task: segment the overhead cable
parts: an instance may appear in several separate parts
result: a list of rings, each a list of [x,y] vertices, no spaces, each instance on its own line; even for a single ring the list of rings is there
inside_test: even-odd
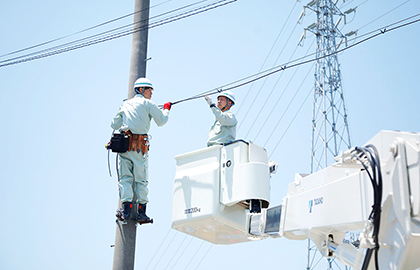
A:
[[[284,73],[281,73],[275,84],[267,97],[264,103],[261,107],[252,124],[245,137],[248,137],[248,135],[254,125],[258,119],[266,105],[269,100],[270,100],[271,96],[272,95]],[[290,57],[289,62],[294,55],[298,48],[298,46],[296,46],[295,49]],[[257,95],[262,91],[263,85],[260,89],[260,90]],[[249,107],[248,112],[249,112],[251,107]],[[284,91],[283,92],[284,94]]]
[[[190,240],[180,255],[179,257],[178,255],[178,257],[171,269],[175,269],[174,268],[177,264],[179,260],[183,255],[191,243],[194,238],[192,237],[191,236]]]
[[[195,269],[199,269],[197,268],[199,267],[201,263],[207,255],[212,247],[215,245],[211,244],[210,246],[200,261],[197,265]]]
[[[274,148],[271,152],[271,153],[269,157],[270,159],[271,157],[274,153],[280,143],[287,132],[291,125],[294,121],[297,116],[305,103],[310,95],[313,91],[313,88],[311,88],[311,89],[308,93],[306,97],[299,108],[295,115],[284,132],[280,139]]]
[[[168,249],[171,245],[174,239],[178,233],[178,231],[176,231],[176,232],[172,238],[170,242],[160,257],[161,258],[159,258],[157,263],[153,269],[157,269],[156,268],[159,264],[163,256],[164,256]]]
[[[305,77],[302,81],[299,87],[295,93],[291,100],[285,109],[282,115],[273,129],[271,133],[268,138],[264,144],[264,148],[270,139],[273,134],[277,128],[279,124],[288,110],[292,103],[295,98],[301,89],[308,76],[314,65],[314,63],[311,68],[311,69],[309,69]],[[279,100],[280,99],[278,99],[275,106],[274,106],[263,125],[260,129],[254,140],[255,142],[258,137],[260,133],[264,127],[277,105]],[[292,79],[288,82],[290,83],[290,81],[294,78],[290,78]],[[298,70],[297,68],[296,71]],[[293,75],[294,76],[296,73]]]
[[[387,12],[375,19],[359,28],[358,30],[359,30],[369,25],[383,17],[397,9],[402,6],[411,1],[412,0],[408,0],[403,3],[399,5]]]
[[[159,251],[163,244],[167,238],[170,232],[171,232],[171,228],[170,227],[165,237],[158,248],[153,256],[149,262],[145,269],[149,269],[148,268]]]
[[[261,72],[270,55],[274,48],[285,27],[292,13],[298,2],[296,0],[295,4],[289,14],[287,18],[275,40],[270,50],[265,59],[258,72]],[[253,85],[251,85],[246,94],[244,98],[244,100],[246,100],[251,90]],[[238,115],[240,111],[244,103],[245,102],[242,102],[237,111],[237,113]]]
[[[0,61],[0,67],[12,65],[47,57],[66,52],[89,46],[133,34],[137,32],[142,31],[164,25],[176,21],[202,13],[238,1],[236,0],[220,0],[210,4],[193,9],[177,15],[154,22],[149,23],[147,26],[143,26],[133,27],[133,29],[126,30],[116,33],[104,36],[103,35],[113,32],[134,24],[124,26],[98,34],[60,45],[33,53],[22,56]]]
[[[86,32],[111,23],[128,17],[140,12],[144,11],[144,9],[138,11],[110,20],[82,30],[78,31],[74,33],[70,34],[57,38],[38,44],[25,48],[8,53],[1,55],[0,54],[0,58],[6,56],[11,55],[25,51],[32,49],[52,43],[81,33]],[[170,0],[163,2],[150,7],[150,9],[172,1],[173,0]]]
[[[190,264],[197,254],[198,252],[201,248],[204,243],[204,241],[202,241],[200,245],[196,250],[193,256],[191,256],[191,258],[186,267],[184,268],[187,269]]]
[[[217,88],[195,95],[191,97],[172,102],[172,105],[196,99],[234,89],[247,85],[251,83],[285,70],[310,63],[343,52],[378,36],[398,29],[404,27],[408,26],[412,24],[420,22],[420,18],[391,28],[388,28],[389,25],[383,28],[378,29],[379,32],[371,35],[344,48],[323,56],[314,58],[308,60],[300,61],[307,58],[317,53],[308,54],[304,56],[288,62],[269,69],[262,72],[251,75],[233,82]],[[396,24],[407,20],[414,17],[420,16],[420,13],[411,17],[390,25],[395,25]],[[349,41],[360,39],[361,36],[357,36]],[[159,105],[162,107],[164,105]]]
[[[287,40],[283,47],[274,64],[275,66],[277,63],[277,62],[279,59],[290,40],[298,24],[299,23],[296,23]],[[265,80],[263,84],[260,88],[259,91],[258,91],[256,96],[258,96],[264,86],[266,82]],[[248,113],[250,112],[251,106],[249,106],[247,111],[244,117],[245,118],[247,118]],[[293,56],[297,49],[297,46],[294,51],[290,57],[289,60],[290,62],[290,58],[291,60]],[[238,125],[238,131],[240,128],[242,123]],[[269,96],[271,96],[272,92],[271,92]],[[261,109],[262,110],[264,108],[261,108]],[[267,101],[266,99],[266,101],[265,104]],[[257,117],[258,118],[259,114]],[[255,123],[256,119],[254,122]],[[261,106],[263,107],[265,106]]]
[[[181,247],[185,241],[188,236],[188,234],[186,234],[184,238],[181,243],[182,244],[179,244],[177,249],[174,253],[172,257],[165,268],[165,270],[168,268],[172,261],[175,257]]]

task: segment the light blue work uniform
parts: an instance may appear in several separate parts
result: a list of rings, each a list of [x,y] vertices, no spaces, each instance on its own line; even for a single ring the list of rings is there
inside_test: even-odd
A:
[[[153,102],[145,98],[142,94],[137,94],[132,99],[128,100],[120,107],[119,111],[111,122],[111,127],[115,130],[119,129],[122,131],[130,130],[134,134],[147,134],[150,128],[150,124],[152,117],[158,126],[162,126],[167,123],[169,116],[169,110],[166,109],[162,110]],[[148,159],[147,155],[143,155],[142,152],[138,153],[134,150],[119,154],[119,183],[118,185],[121,203],[133,201],[133,191],[132,189],[133,179],[135,183],[134,190],[137,197],[137,203],[142,204],[148,203]]]
[[[236,133],[237,121],[234,113],[229,110],[223,112],[215,106],[210,108],[215,116],[215,120],[209,131],[209,137],[207,143],[208,147],[213,145],[222,144],[234,141],[236,137]]]

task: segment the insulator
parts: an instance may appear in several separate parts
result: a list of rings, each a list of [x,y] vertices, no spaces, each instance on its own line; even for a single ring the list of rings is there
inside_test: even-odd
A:
[[[306,32],[305,29],[302,35],[299,40],[298,44],[301,44],[301,42],[305,37],[306,39]]]
[[[349,14],[355,11],[357,9],[353,8],[350,8],[350,9],[344,12],[344,14]]]
[[[318,1],[319,0],[313,0],[306,5],[310,7],[314,5],[318,2]]]
[[[316,23],[313,23],[306,28],[308,29],[314,29],[316,27]]]
[[[349,37],[356,34],[358,32],[356,31],[351,31],[346,34],[344,35],[348,37]]]
[[[298,23],[300,23],[300,21],[305,14],[305,7],[303,7],[303,9],[298,19]]]

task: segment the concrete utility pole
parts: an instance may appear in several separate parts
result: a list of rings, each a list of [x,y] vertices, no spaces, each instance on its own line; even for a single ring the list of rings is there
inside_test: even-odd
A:
[[[131,60],[130,69],[128,91],[128,99],[134,97],[135,93],[133,87],[135,80],[140,77],[146,77],[146,63],[147,55],[148,33],[149,18],[150,0],[135,0],[135,7],[134,24],[133,28],[135,32],[134,31],[132,42]]]
[[[134,83],[137,78],[146,76],[147,42],[148,44],[148,32],[149,16],[150,0],[135,0],[134,30],[132,42],[132,47],[129,79],[128,94],[128,99],[133,98],[135,94],[133,87]],[[117,221],[114,251],[113,270],[134,270],[136,239],[136,226],[134,220],[129,220],[127,224],[124,225]],[[136,217],[137,206],[133,205],[131,217]],[[119,199],[118,207],[121,207],[121,202]],[[135,196],[133,200],[134,202],[137,198]]]

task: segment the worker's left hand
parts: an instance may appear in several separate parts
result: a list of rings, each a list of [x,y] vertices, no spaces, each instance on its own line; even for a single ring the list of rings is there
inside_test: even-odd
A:
[[[172,103],[170,102],[166,102],[168,103],[165,103],[163,108],[169,110],[171,109]]]

